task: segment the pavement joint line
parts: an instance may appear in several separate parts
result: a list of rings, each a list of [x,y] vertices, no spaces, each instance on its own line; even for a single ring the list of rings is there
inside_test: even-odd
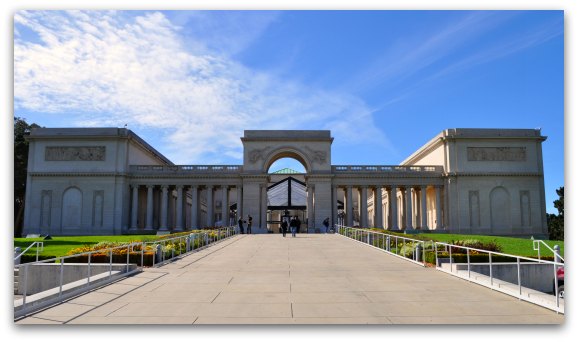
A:
[[[131,303],[125,303],[125,304],[117,308],[111,312],[105,315],[105,317],[109,317],[112,314],[116,312],[122,308],[123,308],[129,305]],[[79,316],[81,316],[80,314]]]
[[[23,317],[28,317],[28,316],[32,317],[38,313],[45,311],[55,306],[59,305],[63,303],[76,304],[74,303],[70,303],[72,300],[83,296],[89,293],[94,292],[109,294],[116,295],[116,297],[109,300],[101,304],[95,306],[91,309],[68,320],[63,322],[64,325],[72,320],[82,316],[89,312],[90,312],[123,296],[138,289],[139,288],[165,276],[168,273],[162,274],[162,276],[152,279],[145,283],[137,286],[130,290],[122,294],[118,294],[99,291],[97,290],[105,288],[108,286],[113,285],[127,278],[120,279],[114,282],[104,285],[101,287],[89,292],[80,294],[65,301],[48,307],[44,309]]]
[[[18,321],[27,318],[32,317],[39,320],[43,320],[51,322],[55,322],[63,324],[66,324],[62,321],[60,321],[43,317],[41,317],[25,316],[17,320]]]
[[[214,297],[210,303],[213,303],[216,299],[222,292],[223,291],[219,291],[219,293]]]

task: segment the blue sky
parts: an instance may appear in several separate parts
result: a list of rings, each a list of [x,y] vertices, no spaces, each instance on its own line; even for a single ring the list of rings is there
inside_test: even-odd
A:
[[[177,164],[241,164],[242,150],[240,139],[245,129],[330,129],[334,138],[332,164],[398,164],[445,128],[540,128],[547,139],[543,145],[547,212],[554,212],[555,189],[564,185],[564,11],[135,11],[37,12],[15,11],[14,20],[14,115],[47,127],[104,126],[128,127]]]

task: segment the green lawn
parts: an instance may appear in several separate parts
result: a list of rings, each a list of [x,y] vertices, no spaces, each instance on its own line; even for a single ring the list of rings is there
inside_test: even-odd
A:
[[[19,247],[23,250],[29,246],[34,241],[44,241],[44,250],[40,255],[45,257],[54,257],[66,255],[69,250],[86,245],[93,245],[101,241],[115,242],[150,241],[167,238],[154,235],[123,235],[119,236],[79,236],[55,237],[51,240],[44,240],[41,238],[14,238],[14,247]],[[429,239],[442,242],[450,242],[453,240],[461,240],[474,239],[482,241],[496,241],[503,249],[503,253],[516,255],[537,257],[537,252],[532,249],[532,239],[489,236],[448,234],[422,233],[414,236],[417,238],[424,239]],[[544,241],[550,246],[559,245],[561,250],[561,255],[564,256],[564,241]],[[552,256],[552,253],[545,248],[541,248],[541,256]],[[25,254],[30,255],[36,255],[36,249],[32,248]],[[415,237],[409,234],[405,237]]]
[[[537,257],[537,251],[533,251],[533,244],[532,239],[506,237],[471,235],[447,234],[423,233],[418,236],[442,242],[447,242],[472,239],[479,240],[483,242],[490,241],[495,241],[503,248],[502,253],[523,256],[532,256]],[[545,243],[552,248],[556,245],[559,245],[560,249],[560,254],[564,257],[564,241],[543,240]],[[553,256],[552,252],[542,245],[540,249],[541,251],[541,256]]]
[[[19,247],[23,250],[36,241],[44,241],[44,249],[40,254],[41,256],[48,257],[54,257],[66,255],[69,250],[87,245],[93,245],[103,241],[112,242],[124,242],[128,243],[132,241],[149,241],[158,240],[169,236],[145,235],[121,235],[117,236],[65,236],[61,237],[53,235],[52,240],[43,240],[43,238],[14,238],[14,247]],[[36,255],[36,248],[33,247],[25,254],[30,255]]]

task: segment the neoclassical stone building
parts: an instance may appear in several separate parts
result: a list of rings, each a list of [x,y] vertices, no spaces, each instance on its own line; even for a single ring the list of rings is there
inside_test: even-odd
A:
[[[218,225],[234,225],[238,217],[253,216],[253,232],[277,231],[279,223],[288,216],[298,216],[302,222],[302,232],[315,233],[327,216],[332,223],[342,223],[350,226],[375,227],[391,230],[414,230],[474,234],[540,236],[547,235],[542,151],[541,144],[546,139],[539,130],[519,129],[446,129],[398,165],[331,165],[331,131],[313,130],[276,131],[246,130],[241,138],[244,149],[243,165],[175,165],[132,131],[120,128],[39,128],[32,130],[27,138],[30,144],[24,228],[24,234],[83,235],[172,232]],[[306,173],[295,174],[290,171],[269,174],[270,165],[284,157],[294,158],[304,166]]]

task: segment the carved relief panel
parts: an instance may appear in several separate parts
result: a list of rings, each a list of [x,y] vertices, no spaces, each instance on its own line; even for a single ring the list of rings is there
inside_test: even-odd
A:
[[[45,161],[105,161],[106,146],[51,146],[45,148]]]

